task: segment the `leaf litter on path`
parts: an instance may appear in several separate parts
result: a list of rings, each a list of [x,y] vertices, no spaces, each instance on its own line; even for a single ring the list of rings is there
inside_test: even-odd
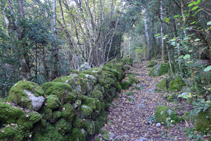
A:
[[[139,82],[136,86],[132,85],[128,90],[122,90],[119,94],[119,98],[115,98],[112,103],[115,103],[115,105],[109,107],[107,121],[106,125],[102,129],[107,131],[112,134],[112,138],[109,140],[113,140],[120,141],[117,139],[121,139],[121,141],[180,141],[185,141],[188,139],[183,132],[186,124],[182,122],[168,128],[165,126],[156,126],[156,123],[152,120],[157,106],[160,105],[167,105],[171,107],[176,106],[173,104],[169,104],[166,99],[162,98],[162,93],[155,92],[155,86],[164,76],[151,77],[148,75],[150,69],[145,67],[149,61],[145,61],[141,63],[141,69],[139,64],[134,64],[134,65],[129,72],[135,74],[135,78]],[[130,91],[130,98],[134,100],[128,100],[128,94]],[[142,89],[133,88],[138,86],[142,86]],[[125,79],[128,79],[126,75]],[[105,140],[102,137],[101,140]]]

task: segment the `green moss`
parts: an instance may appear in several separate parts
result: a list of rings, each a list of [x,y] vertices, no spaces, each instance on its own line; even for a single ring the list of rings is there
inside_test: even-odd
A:
[[[63,82],[64,83],[69,80],[73,77],[75,76],[61,76],[63,77],[59,77],[53,80],[52,82]]]
[[[90,107],[86,105],[82,105],[81,108],[80,112],[81,110],[81,117],[91,117],[91,116],[93,112],[92,108],[90,108]]]
[[[57,131],[62,135],[65,135],[65,133],[70,133],[72,129],[72,124],[71,124],[64,119],[63,118],[61,119],[57,122],[55,126]]]
[[[91,93],[90,91],[90,95],[89,93],[90,97],[95,98],[99,98],[97,99],[102,100],[103,99],[103,95],[101,91],[92,91]]]
[[[99,113],[100,112],[102,108],[100,100],[99,101],[96,97],[95,100],[96,109]]]
[[[123,68],[124,72],[126,70],[130,70],[130,66],[126,65],[124,65]]]
[[[146,67],[152,67],[156,65],[157,63],[157,62],[150,60],[152,61],[149,61]]]
[[[169,90],[177,92],[175,91],[181,91],[183,85],[184,87],[185,85],[185,84],[181,77],[179,75],[176,79],[170,80],[169,85],[168,83]]]
[[[14,127],[7,127],[1,128],[0,137],[0,138],[2,141],[6,140],[4,141],[8,141],[12,140],[11,141],[15,140],[20,141],[24,139],[24,138],[29,136],[30,134],[29,132],[25,132],[20,128],[22,127],[17,127],[18,126]]]
[[[55,95],[49,95],[47,98],[47,103],[46,108],[53,110],[58,108],[62,106],[62,105],[58,99],[59,98]]]
[[[25,115],[24,111],[20,108],[17,108],[13,107],[10,105],[6,103],[0,103],[0,121],[7,124],[11,123],[15,123],[17,119],[23,115]]]
[[[75,127],[72,131],[71,135],[69,136],[68,141],[86,141],[86,133],[84,129],[76,128]]]
[[[134,83],[137,84],[137,82],[133,75],[128,75],[130,84]]]
[[[87,118],[86,122],[86,126],[85,131],[86,129],[87,134],[92,135],[96,134],[95,133],[95,122],[91,120],[88,120]]]
[[[83,100],[82,103],[88,106],[93,110],[97,109],[96,108],[95,98],[91,98],[87,96],[83,96]]]
[[[42,115],[40,113],[33,111],[29,113],[29,121],[33,123],[33,124],[41,120],[42,119]]]
[[[83,119],[78,117],[74,120],[73,125],[74,127],[79,128],[84,128],[85,130],[86,125],[86,123],[85,119]]]
[[[119,93],[121,91],[122,87],[119,82],[116,82],[115,85],[115,87]]]
[[[169,72],[170,68],[170,67],[169,63],[162,63],[164,64],[160,64],[153,67],[150,71],[149,76],[154,76],[152,77],[159,76],[163,75]]]
[[[82,94],[86,94],[87,90],[87,85],[85,81],[78,76],[76,76],[74,77],[69,80],[68,81],[67,83],[72,86],[73,90],[74,89],[78,92]]]
[[[27,81],[20,81],[18,82],[10,89],[8,101],[14,102],[16,104],[20,106],[30,108],[28,109],[33,109],[32,102],[31,104],[31,100],[25,91],[24,93],[24,90],[27,90],[33,93],[36,97],[40,96],[44,96],[44,93],[41,87],[37,84],[33,82]]]
[[[158,76],[164,75],[164,74],[168,73],[168,72],[170,68],[170,67],[169,63],[165,63],[167,64],[160,64],[160,69],[158,71]]]
[[[67,103],[68,104],[63,105],[62,112],[62,117],[68,121],[68,122],[72,122],[74,119],[76,115],[76,113],[75,109],[71,104]]]
[[[128,81],[122,81],[121,84],[122,89],[128,89],[130,87],[131,83]]]
[[[173,101],[175,94],[171,94],[167,99],[169,101]]]
[[[201,111],[196,117],[195,119],[195,123],[194,127],[195,127],[197,131],[205,132],[205,133],[209,131],[210,131],[211,127],[211,109],[207,109],[205,112]],[[207,130],[208,129],[210,130]]]
[[[124,93],[129,96],[133,95],[133,92],[131,91],[127,91],[129,92]]]
[[[124,77],[124,72],[122,70],[118,70],[118,80],[121,81]]]
[[[45,109],[44,114],[44,119],[49,120],[52,116],[52,110],[50,109]]]
[[[123,63],[119,62],[119,63],[114,64],[112,68],[112,69],[116,69],[117,71],[122,70],[123,70]]]
[[[41,120],[42,116],[38,113],[34,111],[27,114],[21,108],[13,107],[10,105],[6,103],[0,103],[0,123],[3,125],[7,125],[7,127],[5,127],[1,128],[0,136],[0,140],[23,140],[24,138],[28,138],[30,134],[30,130],[32,129],[34,123],[36,123]]]
[[[155,115],[155,121],[162,124],[169,126],[172,124],[176,124],[181,121],[180,117],[178,117],[175,111],[176,110],[174,110],[167,106],[157,106],[156,111],[154,117]]]
[[[154,74],[156,67],[155,65],[150,71],[149,74],[149,76],[155,77],[157,75]]]
[[[59,111],[54,111],[53,114],[53,118],[55,119],[59,119],[62,115],[63,114]]]
[[[108,140],[109,140],[110,136],[110,133],[108,131],[104,130],[101,129],[100,132],[101,136],[102,134],[103,139]]]
[[[75,100],[76,96],[75,96],[71,93],[70,92],[72,91],[72,87],[69,85],[65,83],[55,82],[46,82],[48,83],[44,83],[42,86],[43,89],[46,95],[56,95],[62,103],[71,102],[73,102]]]
[[[58,132],[54,126],[50,124],[49,124],[45,127],[47,128],[40,128],[40,129],[36,131],[33,137],[33,141],[63,141],[65,140],[65,136],[63,136],[60,134]]]
[[[166,91],[167,90],[166,87],[166,79],[164,78],[158,82],[156,86],[158,89]]]

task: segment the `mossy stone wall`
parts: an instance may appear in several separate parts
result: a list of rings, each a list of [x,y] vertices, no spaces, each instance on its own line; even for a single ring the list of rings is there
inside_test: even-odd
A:
[[[74,71],[70,72],[69,75],[57,78],[51,82],[44,83],[41,87],[35,83],[27,81],[21,81],[17,83],[11,88],[9,96],[9,101],[0,100],[0,140],[31,140],[36,141],[40,140],[51,141],[83,141],[87,140],[92,136],[99,133],[101,127],[105,124],[106,118],[106,111],[109,107],[109,104],[116,95],[122,88],[120,82],[123,78],[125,74],[124,72],[127,68],[123,67],[126,63],[132,65],[132,60],[130,58],[127,62],[125,60],[117,62],[114,59],[101,68],[93,68],[82,72]],[[42,105],[34,111],[33,107],[36,102],[36,100]],[[35,103],[34,103],[28,98],[32,94],[35,98]],[[43,102],[37,98],[44,98]]]

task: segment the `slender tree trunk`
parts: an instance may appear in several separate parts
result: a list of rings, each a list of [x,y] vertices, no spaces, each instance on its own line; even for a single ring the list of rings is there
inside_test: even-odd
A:
[[[183,27],[184,37],[186,37],[187,33],[186,35],[185,25],[186,19],[184,13],[184,4],[183,0],[181,0],[181,11],[184,23],[183,21]]]
[[[55,79],[58,75],[59,76],[58,64],[59,58],[58,54],[59,50],[57,46],[57,38],[56,31],[57,33],[56,28],[56,0],[53,0],[53,7],[52,12],[53,10],[52,23],[52,30],[54,39],[53,46],[53,59],[54,57],[53,62],[54,60],[53,64],[51,80]]]
[[[145,31],[146,41],[147,39],[147,44],[149,48],[149,59],[151,59],[152,55],[152,48],[149,37],[148,31],[147,18],[146,8],[143,9],[144,17]]]
[[[160,10],[161,24],[161,39],[162,53],[162,60],[165,64],[166,61],[165,56],[165,52],[164,39],[163,40],[164,34],[164,23],[163,19],[164,15],[163,8],[162,0],[160,2]]]

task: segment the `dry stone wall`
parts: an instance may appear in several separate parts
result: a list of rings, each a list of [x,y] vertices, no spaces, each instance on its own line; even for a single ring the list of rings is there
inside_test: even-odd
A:
[[[101,68],[92,68],[88,70],[79,72],[78,70],[73,71],[67,76],[57,78],[51,82],[47,82],[40,86],[35,83],[27,81],[19,81],[11,88],[8,100],[0,102],[0,140],[18,140],[29,140],[38,141],[42,140],[49,141],[84,141],[98,133],[100,128],[105,124],[106,118],[106,111],[109,107],[109,104],[121,89],[120,81],[122,80],[125,74],[125,70],[129,68],[126,64],[127,60],[117,62],[114,59]],[[129,61],[131,65],[131,59]]]

